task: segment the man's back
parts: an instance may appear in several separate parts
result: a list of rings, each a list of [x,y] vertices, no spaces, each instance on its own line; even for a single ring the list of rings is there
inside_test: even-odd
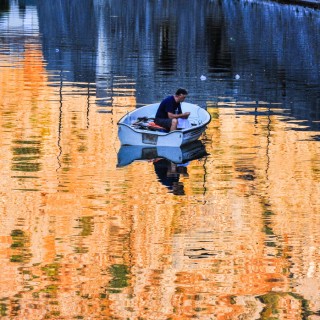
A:
[[[175,114],[179,114],[182,113],[181,109],[180,102],[177,103],[174,98],[174,96],[169,96],[163,100],[160,104],[157,112],[155,117],[158,118],[168,119],[168,112]]]

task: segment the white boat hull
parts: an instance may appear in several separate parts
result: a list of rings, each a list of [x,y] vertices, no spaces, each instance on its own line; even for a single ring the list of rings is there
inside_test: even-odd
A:
[[[192,142],[198,139],[205,130],[207,125],[211,120],[210,114],[205,110],[196,105],[188,103],[182,103],[182,112],[190,112],[189,119],[192,125],[191,128],[172,131],[170,132],[165,132],[137,129],[131,125],[140,117],[146,117],[151,118],[155,116],[159,103],[157,103],[136,109],[136,110],[130,112],[118,122],[118,135],[122,145],[160,146],[167,146],[178,147]]]

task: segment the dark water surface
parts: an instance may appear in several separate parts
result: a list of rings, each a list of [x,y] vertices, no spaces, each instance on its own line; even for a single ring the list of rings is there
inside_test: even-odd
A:
[[[0,318],[8,319],[320,319],[320,314],[320,72],[320,12],[314,9],[265,1],[165,0],[61,0],[49,1],[5,0],[0,2],[0,148],[1,155],[0,220]],[[172,93],[181,85],[189,90],[188,101],[206,107],[213,119],[198,143],[181,148],[146,148],[120,146],[117,134],[117,120],[138,106],[155,102]]]

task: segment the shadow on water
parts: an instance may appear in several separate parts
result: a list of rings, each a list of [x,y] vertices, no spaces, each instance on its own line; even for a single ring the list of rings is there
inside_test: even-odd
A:
[[[10,0],[4,0],[0,2],[0,15],[3,12],[8,12],[10,9]]]

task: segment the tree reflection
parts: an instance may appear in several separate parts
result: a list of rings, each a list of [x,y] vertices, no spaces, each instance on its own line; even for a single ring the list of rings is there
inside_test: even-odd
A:
[[[9,11],[10,7],[10,1],[8,0],[4,0],[0,1],[0,13],[2,12]]]

